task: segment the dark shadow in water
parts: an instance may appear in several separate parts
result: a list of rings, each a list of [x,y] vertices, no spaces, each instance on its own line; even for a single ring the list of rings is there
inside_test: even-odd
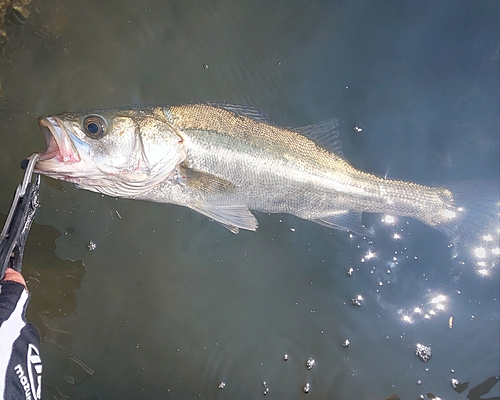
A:
[[[499,380],[499,376],[492,376],[470,390],[467,396],[467,399],[472,400],[500,400],[500,397],[496,396],[494,397],[484,398],[481,396],[488,394],[493,387],[497,384]],[[454,383],[452,380],[452,385],[455,391],[460,394],[467,388],[469,382],[459,383]],[[426,395],[428,399],[433,400],[437,400],[441,398],[432,393],[428,392]],[[386,400],[400,400],[399,396],[392,394],[394,395],[389,396]]]
[[[487,399],[482,397],[484,395],[490,392],[491,389],[497,384],[499,380],[499,376],[492,376],[480,384],[471,389],[467,396],[468,399],[473,400],[499,400],[500,397],[492,397]]]

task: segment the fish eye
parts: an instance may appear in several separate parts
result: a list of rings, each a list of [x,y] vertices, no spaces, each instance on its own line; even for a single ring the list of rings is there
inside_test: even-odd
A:
[[[97,115],[90,115],[85,118],[83,122],[83,126],[85,134],[91,138],[96,139],[102,138],[106,132],[106,124],[103,118]]]

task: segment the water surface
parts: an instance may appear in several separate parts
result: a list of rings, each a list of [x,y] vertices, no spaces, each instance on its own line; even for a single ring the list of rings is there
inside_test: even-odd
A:
[[[75,400],[94,395],[100,398],[189,398],[252,399],[264,395],[282,399],[384,399],[393,394],[409,399],[432,393],[446,399],[464,399],[471,388],[500,373],[499,282],[498,266],[480,266],[476,258],[454,259],[445,236],[415,221],[401,218],[392,223],[382,222],[383,216],[368,216],[365,222],[375,228],[375,238],[352,237],[290,216],[258,214],[259,230],[235,235],[206,218],[182,207],[104,197],[44,178],[41,191],[41,207],[29,242],[24,268],[33,296],[28,315],[43,333],[45,398],[57,398],[57,391]],[[426,183],[499,178],[499,2],[435,1],[408,2],[320,1],[115,1],[33,0],[30,18],[10,23],[1,58],[0,212],[7,213],[13,191],[22,175],[19,160],[46,147],[37,126],[37,116],[60,112],[135,104],[178,104],[195,101],[224,101],[255,106],[283,126],[303,126],[333,117],[344,120],[341,129],[346,157],[357,167],[382,175]],[[425,364],[413,353],[417,342],[432,346],[432,358]],[[470,384],[461,395],[452,390],[451,378]],[[316,361],[311,371],[305,366],[309,357]],[[499,395],[498,384],[487,396]],[[97,245],[94,251],[87,250],[90,240]],[[362,306],[350,304],[358,295]],[[309,395],[302,390],[309,383]]]

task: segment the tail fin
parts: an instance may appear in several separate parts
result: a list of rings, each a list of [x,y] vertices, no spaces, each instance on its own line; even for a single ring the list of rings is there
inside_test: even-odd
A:
[[[453,244],[462,244],[468,246],[483,240],[496,241],[498,247],[500,232],[499,214],[500,210],[500,189],[498,180],[482,180],[476,181],[464,182],[450,185],[446,185],[453,195],[454,211],[456,215],[445,222],[433,227],[450,237]]]

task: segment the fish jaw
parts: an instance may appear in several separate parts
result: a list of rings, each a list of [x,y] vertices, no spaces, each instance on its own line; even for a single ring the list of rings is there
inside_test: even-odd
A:
[[[54,116],[44,117],[38,119],[39,126],[45,138],[47,145],[47,151],[41,154],[41,161],[55,159],[59,162],[68,163],[73,163],[80,162],[81,158],[79,153],[75,147],[74,143],[65,127],[60,119]]]
[[[40,159],[35,166],[35,172],[43,174],[58,179],[75,183],[80,182],[80,178],[85,171],[85,163],[82,159],[82,155],[88,153],[88,146],[80,140],[67,129],[61,119],[55,116],[41,117],[38,122],[45,139],[47,145],[47,149],[44,153],[40,153]]]

